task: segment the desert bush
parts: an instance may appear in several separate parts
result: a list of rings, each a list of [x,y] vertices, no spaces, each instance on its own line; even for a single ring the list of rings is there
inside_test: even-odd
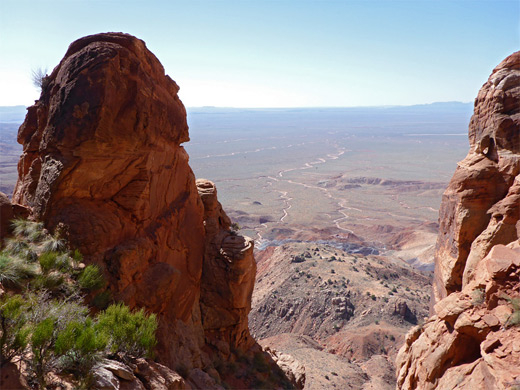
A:
[[[0,299],[0,329],[1,333],[0,340],[0,367],[7,363],[12,361],[15,356],[20,355],[27,345],[29,336],[29,329],[27,325],[27,318],[25,314],[26,308],[27,310],[25,301],[21,295],[8,296],[6,293]]]
[[[60,252],[62,253],[58,253],[56,260],[56,268],[61,271],[64,272],[68,272],[72,271],[72,264],[70,254],[67,252]]]
[[[71,253],[71,258],[73,262],[74,266],[78,266],[83,260],[83,256],[79,250],[77,249],[76,248],[72,254]]]
[[[41,244],[41,251],[44,252],[58,252],[62,251],[66,249],[66,245],[65,241],[55,236],[48,236]]]
[[[506,325],[509,326],[520,326],[520,298],[514,298],[506,297],[505,299],[511,304],[513,308],[513,312],[508,319]]]
[[[64,331],[71,322],[76,321],[82,321],[87,317],[88,308],[78,303],[59,300],[51,300],[48,292],[42,292],[35,294],[29,294],[26,298],[29,306],[28,315],[29,328],[31,334],[29,342],[32,354],[23,356],[30,376],[34,378],[40,389],[45,389],[47,385],[46,380],[46,374],[51,371],[59,368],[59,363],[62,356],[56,349],[56,342],[60,333]]]
[[[79,294],[80,289],[92,291],[98,290],[106,284],[100,269],[96,266],[90,265],[80,272],[79,264],[82,260],[81,253],[76,250],[71,254],[67,249],[67,243],[57,236],[51,237],[43,228],[43,224],[18,219],[12,224],[16,236],[7,243],[7,248],[0,253],[0,284],[7,289],[17,288],[21,295],[12,295],[13,291],[8,291],[0,297],[0,365],[19,359],[23,360],[30,386],[47,389],[46,377],[50,371],[72,373],[82,388],[89,388],[88,382],[93,365],[102,357],[115,356],[123,358],[147,356],[151,358],[156,342],[155,334],[157,327],[156,315],[146,315],[143,310],[132,312],[123,304],[112,305],[94,318],[88,315],[89,310]],[[101,309],[106,308],[111,299],[110,291],[104,291],[93,298],[92,304]]]
[[[40,389],[46,388],[45,374],[52,368],[52,348],[54,343],[54,339],[53,335],[55,327],[55,319],[51,317],[48,317],[36,324],[32,330],[31,340],[31,347],[32,355],[29,361],[28,367],[36,379]]]
[[[52,273],[41,274],[37,275],[34,279],[31,284],[32,289],[37,291],[42,290],[54,291],[59,289],[63,287],[65,283],[65,279],[64,276],[56,272],[50,272]]]
[[[81,273],[78,279],[79,286],[84,289],[91,291],[94,291],[100,289],[104,286],[106,282],[100,269],[97,265],[88,265]]]
[[[291,260],[292,263],[300,263],[305,262],[305,260],[304,256],[300,255],[295,255]]]
[[[484,302],[485,298],[485,292],[484,288],[480,287],[482,288],[477,288],[471,292],[471,298],[472,304],[476,306],[480,305]]]
[[[23,254],[26,252],[29,247],[29,245],[23,238],[19,237],[12,237],[5,240],[5,250],[8,254],[15,255],[20,255],[21,258],[24,258]]]
[[[38,258],[38,261],[42,270],[43,274],[46,274],[53,270],[57,269],[58,261],[58,254],[59,253],[50,251],[51,252],[45,252],[41,254]]]
[[[4,253],[0,253],[0,284],[7,288],[13,288],[20,287],[24,282],[33,278],[36,274],[35,267],[18,258],[10,256]]]
[[[132,313],[129,307],[123,304],[119,303],[110,306],[103,312],[99,314],[97,328],[110,337],[109,344],[110,351],[114,354],[121,353],[128,356],[144,356],[152,357],[154,348],[157,342],[155,337],[155,333],[157,328],[157,320],[155,314],[147,315],[143,309]]]
[[[45,68],[46,69],[39,67],[38,68],[31,70],[31,79],[33,83],[34,86],[40,89],[44,89],[46,86],[48,82],[47,75],[47,69]]]
[[[62,371],[69,372],[80,378],[84,378],[88,381],[89,373],[94,365],[102,359],[104,351],[108,342],[106,335],[96,331],[94,321],[89,317],[69,322],[61,332],[57,336],[54,348],[54,352],[60,356],[59,365]]]
[[[39,222],[29,221],[25,219],[16,219],[12,221],[13,232],[15,236],[24,238],[25,239],[32,243],[39,242],[45,235],[43,223]]]

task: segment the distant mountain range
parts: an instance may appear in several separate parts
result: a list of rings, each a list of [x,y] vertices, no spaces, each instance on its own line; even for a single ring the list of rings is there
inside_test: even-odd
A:
[[[240,108],[207,106],[203,107],[187,107],[188,114],[223,113],[228,113],[249,112],[253,111],[262,112],[314,112],[319,112],[328,111],[336,113],[341,112],[372,113],[375,111],[389,111],[393,113],[401,113],[405,112],[412,113],[417,113],[426,112],[433,113],[437,112],[450,113],[457,113],[466,112],[470,115],[473,108],[473,103],[455,102],[437,102],[429,104],[423,104],[407,106],[385,106],[355,107],[325,107],[281,108]],[[22,123],[26,114],[26,106],[20,105],[15,106],[0,106],[0,122],[5,123]]]

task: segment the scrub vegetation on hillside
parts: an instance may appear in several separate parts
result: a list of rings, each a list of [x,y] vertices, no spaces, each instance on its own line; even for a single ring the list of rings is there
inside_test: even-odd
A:
[[[88,388],[92,379],[92,370],[104,357],[124,361],[134,357],[152,356],[156,341],[157,320],[154,314],[148,315],[142,310],[132,312],[128,307],[121,303],[110,304],[111,299],[101,269],[95,265],[84,266],[80,252],[70,250],[67,243],[59,233],[53,236],[46,231],[41,223],[19,219],[13,222],[13,237],[6,240],[0,255],[0,367],[10,363],[23,363],[29,385],[45,390],[50,384],[49,373],[70,374],[75,378],[79,387]],[[85,297],[89,298],[92,306],[87,306]]]

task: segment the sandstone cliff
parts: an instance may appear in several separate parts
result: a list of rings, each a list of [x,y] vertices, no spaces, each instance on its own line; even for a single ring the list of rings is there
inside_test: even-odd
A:
[[[443,197],[439,216],[440,227],[435,260],[435,276],[432,301],[432,315],[423,326],[411,330],[397,358],[398,388],[407,389],[459,388],[504,389],[520,385],[520,329],[516,326],[520,321],[520,132],[520,51],[507,58],[495,68],[475,100],[474,114],[469,125],[470,152],[460,163]]]
[[[17,136],[24,149],[18,167],[19,178],[13,196],[13,203],[29,207],[33,218],[41,220],[50,231],[62,223],[69,242],[84,254],[86,262],[99,264],[105,272],[112,297],[134,307],[142,307],[157,314],[160,321],[158,355],[161,362],[172,368],[187,371],[192,385],[198,388],[219,387],[213,379],[219,375],[212,369],[212,378],[200,370],[211,371],[211,356],[229,357],[231,350],[246,350],[255,344],[249,333],[247,322],[256,267],[252,240],[229,232],[230,222],[216,198],[216,190],[211,182],[201,181],[198,186],[188,163],[188,156],[181,144],[189,140],[185,109],[177,94],[179,88],[142,41],[126,34],[109,33],[84,37],[72,43],[60,64],[44,79],[40,99],[30,108]]]

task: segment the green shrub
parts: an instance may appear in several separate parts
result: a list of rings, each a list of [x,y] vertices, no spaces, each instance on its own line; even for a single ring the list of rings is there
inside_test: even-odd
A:
[[[27,345],[29,337],[29,330],[27,324],[27,318],[25,313],[27,309],[26,303],[21,295],[8,296],[6,293],[0,299],[0,329],[1,333],[0,340],[0,367],[9,362],[23,351]]]
[[[65,282],[64,276],[56,272],[52,272],[50,273],[37,275],[31,284],[33,289],[38,291],[39,290],[45,290],[54,291],[59,289],[64,286]]]
[[[98,316],[98,328],[110,338],[109,347],[112,353],[120,353],[131,356],[141,356],[145,355],[149,357],[153,356],[153,350],[157,342],[155,337],[155,333],[157,328],[157,322],[155,314],[146,315],[143,309],[132,313],[128,307],[120,303],[110,306]]]
[[[26,298],[27,304],[31,307],[28,311],[28,318],[30,325],[31,336],[30,339],[31,355],[23,355],[28,371],[30,378],[34,378],[41,389],[46,388],[46,384],[45,377],[47,373],[58,368],[62,355],[56,351],[56,341],[60,333],[73,321],[84,321],[87,315],[88,308],[77,303],[57,300],[50,300],[48,292],[41,292],[37,294],[29,294]]]
[[[75,266],[76,266],[83,261],[83,256],[79,250],[77,249],[75,249],[71,256]]]
[[[16,236],[7,242],[7,248],[0,253],[0,282],[5,289],[14,288],[23,289],[21,295],[10,296],[9,290],[0,297],[0,366],[16,358],[23,361],[30,387],[47,388],[46,375],[50,372],[65,372],[73,374],[78,381],[81,388],[90,388],[88,383],[93,365],[101,358],[117,353],[118,358],[152,356],[156,341],[157,320],[155,315],[146,315],[143,310],[132,313],[127,306],[120,304],[110,306],[95,318],[88,317],[88,308],[83,302],[78,289],[96,291],[106,284],[100,269],[94,265],[87,266],[80,272],[77,266],[83,259],[78,249],[72,253],[65,250],[67,243],[58,236],[52,237],[44,230],[41,223],[18,220],[13,223]],[[110,291],[105,291],[94,296],[92,304],[101,309],[106,308],[111,300]]]
[[[88,265],[81,274],[78,279],[79,286],[84,289],[91,291],[97,290],[103,287],[106,283],[102,273],[100,269],[97,265]]]
[[[29,364],[29,368],[33,373],[38,383],[40,389],[45,389],[46,387],[45,374],[52,369],[52,349],[54,342],[55,318],[49,317],[36,324],[32,331],[31,340],[31,347],[32,355]]]
[[[96,331],[93,320],[88,317],[83,320],[74,320],[68,323],[62,331],[57,336],[54,348],[55,353],[60,356],[59,364],[62,371],[69,372],[80,378],[89,379],[89,373],[94,365],[102,359],[102,353],[106,347],[108,342],[106,335]]]
[[[56,252],[45,252],[40,255],[38,259],[42,272],[45,274],[49,272],[58,268],[58,253]]]

